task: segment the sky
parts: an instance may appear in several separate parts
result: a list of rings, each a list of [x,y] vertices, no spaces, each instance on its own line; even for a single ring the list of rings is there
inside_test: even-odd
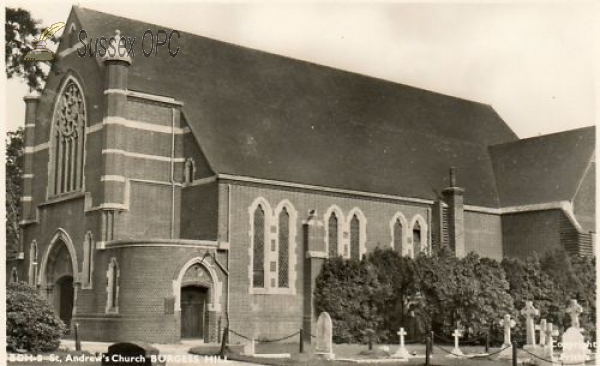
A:
[[[496,2],[474,3],[410,3],[390,2],[350,3],[322,2],[207,2],[151,3],[97,2],[79,1],[80,6],[161,25],[167,27],[320,64],[389,80],[492,105],[508,125],[522,138],[561,131],[595,124],[599,109],[595,101],[598,97],[598,47],[594,41],[600,33],[598,24],[600,7],[591,2],[545,2],[512,3]],[[8,6],[26,8],[45,26],[67,19],[72,4],[64,2],[41,3],[8,0]],[[5,85],[7,121],[6,129],[10,131],[23,124],[24,106],[22,98],[28,91],[27,85],[17,80],[9,80]]]

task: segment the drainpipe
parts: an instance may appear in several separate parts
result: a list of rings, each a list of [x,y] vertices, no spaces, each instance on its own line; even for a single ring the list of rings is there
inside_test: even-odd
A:
[[[170,235],[171,239],[174,239],[175,229],[175,185],[174,172],[175,138],[175,108],[172,108],[172,123],[171,144],[171,148],[170,171],[171,169],[170,180],[172,189],[171,222],[171,230]]]

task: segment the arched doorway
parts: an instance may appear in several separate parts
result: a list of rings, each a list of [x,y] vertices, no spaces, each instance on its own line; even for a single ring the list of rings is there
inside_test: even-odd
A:
[[[187,338],[204,339],[207,334],[208,313],[209,293],[209,288],[192,285],[190,286],[181,287],[181,338]]]
[[[57,238],[50,246],[44,262],[44,286],[48,300],[53,305],[55,312],[63,321],[69,330],[70,329],[75,297],[74,283],[73,259],[67,243],[61,238]]]

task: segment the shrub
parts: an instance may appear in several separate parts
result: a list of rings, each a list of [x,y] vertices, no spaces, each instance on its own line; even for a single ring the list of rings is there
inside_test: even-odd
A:
[[[63,335],[66,329],[65,325],[61,320],[54,312],[51,306],[31,287],[24,282],[7,284],[6,301],[7,331],[7,349],[12,351],[23,350],[35,353],[42,351],[49,351],[54,350],[58,347],[61,335]]]

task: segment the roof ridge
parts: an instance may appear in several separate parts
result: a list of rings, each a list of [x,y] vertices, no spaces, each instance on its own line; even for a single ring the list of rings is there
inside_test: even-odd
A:
[[[541,139],[556,137],[560,135],[567,134],[581,133],[587,130],[591,129],[595,129],[596,125],[586,126],[562,131],[554,132],[547,134],[540,135],[523,138],[513,141],[509,141],[490,145],[490,147],[497,147],[526,142],[531,142],[535,140],[543,140]]]
[[[438,96],[465,102],[475,104],[494,109],[490,103],[482,102],[458,96],[440,92],[430,89],[387,79],[355,71],[344,69],[338,67],[327,65],[282,54],[263,50],[240,44],[213,38],[187,31],[180,31],[181,33],[219,43],[233,47],[241,48],[250,51],[277,57],[293,61],[298,63],[302,63],[339,72],[346,73],[389,84],[412,89],[417,91],[430,93]],[[141,20],[134,19],[76,5],[72,7],[82,10],[100,13],[105,15],[122,19],[130,22],[132,21],[155,26],[161,26],[157,24]],[[506,125],[512,130],[510,126]]]

